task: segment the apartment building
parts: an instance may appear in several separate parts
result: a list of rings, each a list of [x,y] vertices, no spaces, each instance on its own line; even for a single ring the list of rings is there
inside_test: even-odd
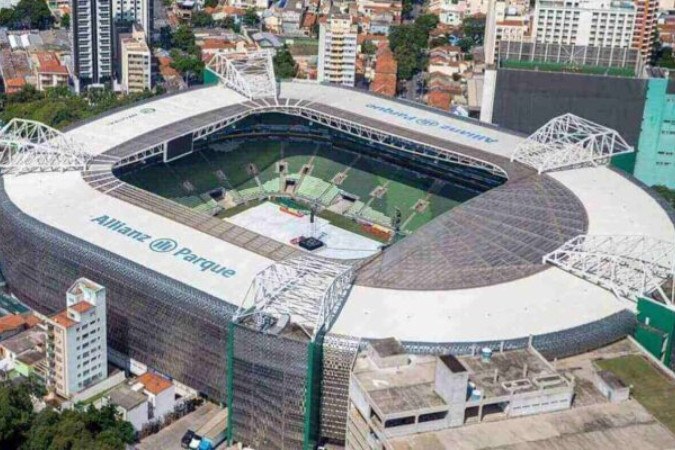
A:
[[[134,24],[132,28],[132,33],[127,35],[121,36],[121,53],[120,57],[121,71],[121,83],[123,90],[127,93],[139,92],[152,89],[151,52],[146,42],[146,34],[140,26]]]
[[[71,22],[73,63],[73,71],[76,78],[76,91],[88,85],[97,85],[105,83],[111,79],[112,73],[112,18],[111,3],[97,0],[73,0],[72,5],[72,17]]]
[[[106,316],[106,288],[85,278],[79,278],[68,290],[66,296],[66,308],[47,320],[47,356],[49,367],[48,387],[58,395],[67,398],[108,377],[107,363]]]
[[[468,3],[464,0],[431,0],[429,4],[429,11],[439,17],[439,21],[441,24],[453,26],[459,26],[462,22],[463,18],[468,15]]]
[[[645,61],[649,61],[652,54],[654,43],[656,36],[657,14],[659,10],[659,0],[635,0],[635,3],[637,11],[635,27],[633,38],[633,47],[640,51]]]
[[[122,21],[133,22],[139,25],[148,32],[147,36],[148,38],[153,29],[153,0],[112,0],[112,18],[116,21]]]
[[[627,1],[597,0],[544,0],[537,2],[533,19],[533,37],[536,43],[550,43],[572,45],[627,48],[632,46],[637,14],[637,10],[634,3]]]
[[[353,24],[350,15],[334,13],[326,21],[320,25],[318,66],[318,81],[353,86],[355,82],[355,75],[357,51],[357,26]]]
[[[37,78],[37,88],[39,91],[43,91],[48,88],[61,87],[67,87],[69,83],[69,73],[66,66],[61,63],[56,52],[37,52],[33,57],[36,62]]]

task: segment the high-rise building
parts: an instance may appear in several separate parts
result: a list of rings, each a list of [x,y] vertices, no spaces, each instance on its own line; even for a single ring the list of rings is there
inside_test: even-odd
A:
[[[633,2],[606,0],[543,0],[537,2],[533,20],[533,37],[535,42],[586,46],[627,48],[632,46],[637,14],[637,10]]]
[[[71,22],[73,61],[73,69],[74,75],[77,79],[76,84],[77,91],[87,85],[104,83],[110,80],[112,72],[112,47],[111,2],[104,0],[77,0],[72,2],[72,18]]]
[[[353,24],[349,15],[336,13],[330,16],[326,22],[320,25],[318,69],[318,81],[353,86],[355,82],[355,68],[357,52],[357,26]]]
[[[112,5],[112,16],[113,20],[118,21],[133,22],[141,26],[146,32],[146,41],[149,41],[153,28],[153,0],[115,0]]]
[[[132,28],[132,33],[121,37],[121,53],[120,57],[121,73],[121,82],[123,90],[127,93],[134,92],[140,92],[151,89],[151,53],[146,41],[146,34],[140,26],[135,24]]]
[[[47,322],[48,335],[47,346],[47,356],[49,364],[48,386],[58,395],[67,398],[106,378],[108,374],[107,367],[107,351],[106,288],[85,278],[79,278],[68,290],[66,296],[66,308],[53,316]]]
[[[659,7],[659,0],[635,0],[635,4],[637,8],[637,13],[633,39],[633,48],[639,49],[645,61],[649,61],[652,53],[655,38],[657,18],[657,14]]]

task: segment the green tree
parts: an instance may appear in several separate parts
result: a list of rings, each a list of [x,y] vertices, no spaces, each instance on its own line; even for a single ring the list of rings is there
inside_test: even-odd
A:
[[[287,46],[285,45],[280,49],[279,49],[273,59],[274,69],[276,76],[280,79],[287,79],[295,77],[297,70],[297,65]]]
[[[256,9],[251,7],[251,8],[246,9],[243,19],[244,24],[248,26],[256,26],[259,22],[259,18],[257,14]]]
[[[41,0],[20,0],[14,9],[15,22],[19,27],[24,28],[41,29],[41,30],[50,28],[54,22],[54,18],[45,1]]]
[[[675,190],[674,190],[662,185],[658,185],[653,187],[654,190],[665,199],[674,209],[675,207]]]
[[[372,55],[376,53],[377,51],[377,46],[371,41],[365,41],[361,46],[361,52],[367,55]]]
[[[198,50],[195,43],[195,36],[189,26],[185,25],[180,25],[172,35],[171,40],[171,46],[184,51],[188,53],[195,54]]]
[[[218,0],[205,0],[204,3],[204,7],[207,7],[214,8],[218,6]]]
[[[209,28],[214,26],[214,22],[213,17],[209,14],[203,11],[198,11],[193,13],[191,19],[192,26],[197,27],[202,27]]]
[[[30,390],[24,384],[14,385],[10,382],[5,382],[0,385],[0,448],[14,449],[19,448],[29,430],[34,415],[33,411],[33,407],[30,396]]]
[[[65,13],[61,18],[60,24],[62,28],[66,29],[70,28],[70,15],[67,13]]]
[[[438,25],[439,21],[439,16],[432,14],[425,14],[418,17],[415,21],[415,26],[421,30],[428,38],[430,32]]]

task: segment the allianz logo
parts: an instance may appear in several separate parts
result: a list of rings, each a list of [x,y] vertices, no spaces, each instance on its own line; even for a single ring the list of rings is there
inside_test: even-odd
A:
[[[152,236],[142,231],[131,226],[126,223],[108,215],[101,215],[90,220],[112,232],[115,232],[135,241],[146,244],[148,249],[156,253],[168,254],[178,259],[183,262],[188,263],[196,269],[202,272],[208,272],[219,275],[226,278],[230,278],[236,274],[235,270],[228,267],[217,262],[201,256],[193,252],[189,247],[181,246],[176,240],[169,238],[157,238],[153,239]]]

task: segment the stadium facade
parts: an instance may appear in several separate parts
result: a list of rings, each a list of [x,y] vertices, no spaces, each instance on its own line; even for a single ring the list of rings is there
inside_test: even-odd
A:
[[[17,132],[6,126],[2,134],[4,174],[0,187],[0,264],[11,289],[31,306],[46,314],[60,308],[63,291],[77,278],[84,276],[108,288],[109,347],[230,406],[230,438],[260,448],[311,448],[317,443],[344,439],[350,365],[361,340],[396,336],[410,353],[469,354],[479,346],[507,349],[532,345],[549,357],[560,357],[595,348],[631,333],[635,326],[634,303],[605,289],[601,280],[591,284],[557,258],[544,259],[579,236],[617,235],[646,236],[664,243],[675,241],[674,216],[641,185],[604,164],[614,154],[631,150],[611,129],[593,129],[583,154],[572,155],[556,141],[542,141],[433,110],[347,89],[314,84],[280,83],[276,95],[260,95],[260,85],[226,75],[224,83],[161,98],[101,117],[55,136],[39,137],[46,130],[32,123]],[[441,167],[500,178],[505,182],[441,215],[369,260],[345,264],[314,257],[294,247],[175,203],[120,181],[112,172],[154,157],[169,161],[191,153],[210,135],[225,139],[243,118],[272,113],[291,115]],[[57,153],[48,163],[33,159],[36,150]],[[591,132],[585,123],[566,117],[564,124]],[[601,147],[606,143],[609,136],[616,147]]]

